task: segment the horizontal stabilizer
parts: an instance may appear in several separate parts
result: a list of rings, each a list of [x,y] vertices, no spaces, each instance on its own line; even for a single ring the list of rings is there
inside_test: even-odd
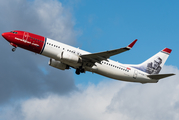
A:
[[[151,75],[147,75],[149,78],[158,80],[163,78],[175,75],[176,74],[171,73],[173,74],[159,74]]]

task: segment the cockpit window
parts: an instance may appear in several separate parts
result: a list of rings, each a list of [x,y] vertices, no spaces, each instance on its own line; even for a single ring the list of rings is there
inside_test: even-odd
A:
[[[16,34],[18,33],[14,31],[10,31],[12,32],[11,33]]]

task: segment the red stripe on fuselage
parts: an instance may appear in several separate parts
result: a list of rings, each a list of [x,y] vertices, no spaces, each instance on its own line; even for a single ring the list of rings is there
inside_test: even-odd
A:
[[[17,33],[15,34],[11,32],[5,34],[9,34],[7,35],[10,37],[6,38],[9,42],[14,44],[17,45],[17,46],[33,52],[41,54],[40,53],[45,43],[45,37],[31,33],[23,31],[12,31]]]

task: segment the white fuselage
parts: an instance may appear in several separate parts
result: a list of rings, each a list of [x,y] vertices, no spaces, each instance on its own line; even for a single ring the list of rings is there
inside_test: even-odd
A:
[[[109,59],[108,60],[104,60],[99,63],[96,62],[94,66],[90,67],[84,66],[85,68],[85,70],[99,74],[107,77],[119,80],[134,82],[147,83],[155,83],[158,81],[147,77],[148,74],[144,72],[134,68],[128,65],[122,64]],[[60,57],[61,53],[64,52],[69,52],[70,54],[74,54],[79,56],[81,55],[90,54],[90,53],[85,51],[78,48],[73,47],[51,39],[47,38],[43,52],[41,54],[50,58],[52,58],[56,60],[58,60],[74,68],[78,68],[80,65],[81,64],[65,61],[63,61]]]

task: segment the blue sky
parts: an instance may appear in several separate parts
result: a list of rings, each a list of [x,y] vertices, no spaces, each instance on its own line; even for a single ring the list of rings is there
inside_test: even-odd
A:
[[[97,52],[114,49],[126,46],[135,39],[138,39],[138,41],[132,50],[110,58],[121,63],[126,63],[137,64],[142,62],[155,54],[166,47],[171,48],[173,51],[166,63],[168,65],[179,66],[178,60],[178,55],[179,25],[179,13],[178,15],[179,7],[178,9],[179,2],[175,0],[157,0],[159,1],[153,0],[148,1],[136,0],[119,0],[107,1],[81,0],[76,3],[69,4],[71,1],[61,1],[66,6],[73,5],[72,13],[75,20],[75,29],[81,33],[77,37],[77,41],[76,46],[78,46],[82,49],[92,52],[92,53]],[[88,82],[92,82],[103,79],[106,79],[95,75],[88,74],[83,77],[75,76],[76,79],[78,79],[79,83],[83,81],[79,81],[79,79],[89,79]],[[91,77],[96,80],[91,81]],[[89,76],[86,78],[84,77]]]

